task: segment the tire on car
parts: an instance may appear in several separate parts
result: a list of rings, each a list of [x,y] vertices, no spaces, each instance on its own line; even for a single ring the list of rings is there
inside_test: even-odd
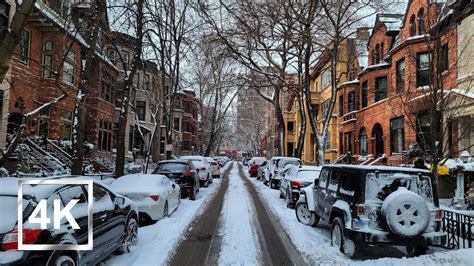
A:
[[[427,205],[423,198],[415,193],[406,189],[405,187],[399,187],[396,191],[392,192],[384,201],[381,208],[382,214],[386,222],[388,229],[393,233],[402,237],[413,237],[418,235],[425,231],[429,223],[429,210]]]
[[[119,247],[119,252],[122,253],[127,253],[131,252],[134,247],[136,246],[138,237],[138,224],[135,218],[130,218],[128,221],[126,228],[125,234],[120,248]]]
[[[74,257],[67,253],[61,252],[63,253],[61,253],[57,255],[52,255],[55,257],[50,257],[47,264],[49,266],[73,266],[77,265],[75,260]]]
[[[306,202],[300,202],[300,201],[296,204],[295,209],[295,211],[297,219],[299,222],[308,226],[313,226],[313,227],[317,225],[320,219],[315,213],[310,211],[308,207]]]
[[[342,218],[340,217],[335,217],[332,223],[331,230],[331,246],[333,246],[339,249],[342,253],[351,258],[355,257],[356,248],[354,242],[353,242],[345,237],[344,232],[344,223]]]

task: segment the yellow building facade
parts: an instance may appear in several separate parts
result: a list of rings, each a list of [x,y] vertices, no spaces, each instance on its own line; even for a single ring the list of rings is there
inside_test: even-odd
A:
[[[313,108],[317,108],[318,130],[322,131],[323,125],[323,120],[329,110],[329,104],[332,96],[329,51],[322,54],[312,70],[310,85],[311,97],[311,103]],[[305,139],[301,158],[303,162],[310,163],[316,161],[316,145],[313,138],[311,126],[306,108],[304,108],[305,112],[305,117],[300,116],[300,104],[294,96],[291,111],[286,111],[284,116],[287,130],[286,132],[285,143],[287,150],[287,156],[291,156],[294,152],[287,148],[292,146],[295,150],[298,142],[298,138],[302,129],[302,121],[306,118],[306,128]],[[338,148],[339,138],[337,117],[339,104],[337,99],[332,113],[325,150],[325,162],[328,163],[336,160],[339,156],[339,150]],[[347,81],[346,77],[348,57],[347,48],[347,40],[340,45],[338,60],[336,64],[336,76],[339,78],[337,88],[341,84]]]

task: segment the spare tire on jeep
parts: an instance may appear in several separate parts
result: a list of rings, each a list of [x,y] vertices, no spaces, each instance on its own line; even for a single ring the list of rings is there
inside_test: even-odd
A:
[[[402,237],[412,237],[420,234],[427,228],[429,221],[429,210],[427,205],[424,201],[422,197],[413,192],[408,190],[404,187],[400,187],[395,191],[387,196],[382,205],[381,210],[390,231]]]

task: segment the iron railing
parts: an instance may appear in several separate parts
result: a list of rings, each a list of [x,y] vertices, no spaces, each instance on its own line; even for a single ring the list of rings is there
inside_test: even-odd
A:
[[[447,240],[446,247],[450,249],[473,248],[473,238],[474,216],[471,216],[464,214],[452,211],[444,210],[444,216],[442,222],[442,228],[447,234]]]

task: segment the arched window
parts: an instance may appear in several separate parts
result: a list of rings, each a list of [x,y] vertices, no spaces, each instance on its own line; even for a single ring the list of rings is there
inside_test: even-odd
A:
[[[371,57],[372,55],[372,64],[373,64],[377,63],[375,61],[375,50],[372,50]]]
[[[381,43],[380,50],[380,54],[381,56],[380,55],[381,60],[383,60],[384,54],[384,43]]]
[[[359,151],[360,155],[367,155],[368,146],[367,139],[367,132],[365,128],[361,128],[360,130],[359,137]]]
[[[380,48],[378,43],[375,48],[376,55],[375,56],[375,62],[377,65],[380,61]]]
[[[410,36],[415,36],[416,34],[416,23],[415,19],[416,21],[415,15],[412,15],[410,19],[409,30],[410,28]]]
[[[425,34],[425,21],[424,10],[425,9],[421,8],[418,13],[418,23],[419,35],[421,35]]]

